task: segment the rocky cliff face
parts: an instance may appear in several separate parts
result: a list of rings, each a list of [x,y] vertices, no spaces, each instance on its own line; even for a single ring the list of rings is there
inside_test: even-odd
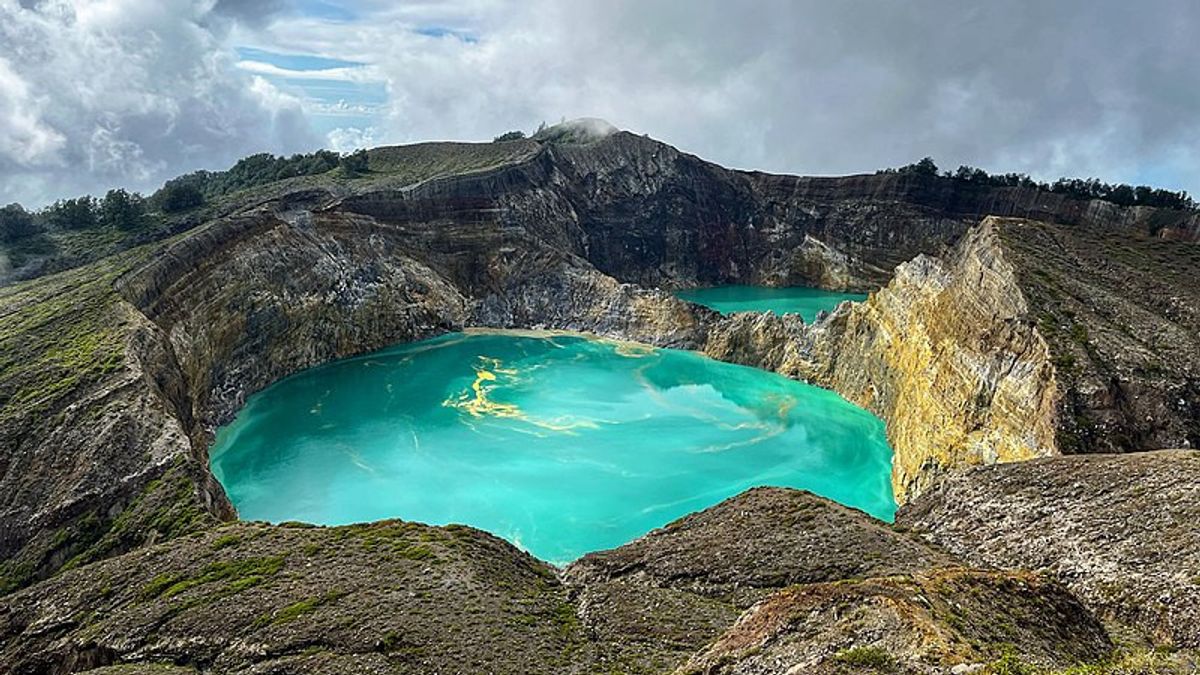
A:
[[[1191,278],[1200,259],[1200,245],[1128,232],[1061,226],[1024,221],[999,230],[1005,252],[1018,274],[1018,282],[1035,315],[1038,329],[1050,347],[1063,399],[1059,407],[1058,444],[1064,452],[1122,452],[1134,449],[1197,447],[1200,442],[1200,290]]]
[[[1099,230],[1194,240],[1200,233],[1200,218],[1195,213],[1148,208],[1128,208],[1024,188],[994,188],[932,176],[892,174],[815,178],[729,171],[655,141],[620,132],[595,145],[554,147],[543,160],[555,187],[570,203],[586,240],[583,255],[602,271],[618,279],[647,286],[686,286],[743,283],[767,285],[818,285],[833,289],[874,290],[888,281],[895,266],[920,254],[937,254],[988,215],[1075,224]]]
[[[214,523],[217,517],[231,514],[212,475],[192,457],[186,412],[175,405],[185,384],[157,327],[113,292],[113,279],[137,257],[125,257],[32,284],[4,289],[0,338],[0,494],[0,592],[10,591],[57,570]]]
[[[815,673],[823,675],[865,671],[922,674],[954,672],[1035,672],[1064,664],[1102,661],[1113,649],[1103,627],[1064,588],[1037,575],[961,569],[949,569],[917,574],[793,587],[778,592],[743,614],[731,628],[675,672],[750,675]],[[999,659],[989,657],[989,649],[1001,640],[1010,640],[1011,650]],[[1055,616],[1070,626],[1070,638],[1060,633],[1064,623],[1045,624],[1046,616]]]
[[[1065,453],[1144,450],[1196,446],[1199,430],[1200,296],[1180,276],[1200,246],[1141,235],[992,217],[971,230],[943,257],[921,256],[899,266],[889,284],[858,304],[847,304],[811,326],[796,318],[755,315],[730,316],[708,331],[705,352],[717,358],[768,368],[830,388],[884,418],[895,454],[894,487],[900,502],[918,494],[941,473],[957,466],[1022,460]]]
[[[249,394],[292,372],[329,360],[472,326],[503,327],[540,327],[586,331],[661,344],[688,346],[696,344],[699,321],[693,309],[664,293],[622,285],[561,248],[563,241],[548,241],[523,228],[507,228],[482,206],[452,213],[422,212],[421,198],[393,197],[386,204],[391,211],[333,200],[299,214],[265,208],[241,218],[217,222],[170,246],[148,263],[121,277],[116,285],[165,335],[189,386],[187,398],[200,434],[230,419]],[[350,207],[376,214],[349,212]]]
[[[204,467],[209,430],[229,418],[248,394],[291,372],[323,361],[468,325],[567,328],[679,347],[705,347],[714,356],[767,367],[829,386],[882,415],[897,451],[896,494],[919,488],[946,466],[1084,449],[1116,436],[1107,447],[1144,448],[1193,442],[1197,391],[1191,353],[1170,346],[1194,341],[1194,299],[1182,284],[1147,317],[1139,306],[1105,301],[1127,315],[1094,331],[1096,346],[1080,355],[1077,324],[1108,320],[1111,310],[1082,312],[1100,295],[1095,284],[1043,304],[1045,259],[1064,283],[1089,283],[1090,276],[1070,273],[1095,261],[1020,254],[1040,247],[1029,233],[1075,234],[1077,227],[992,225],[942,257],[932,259],[986,210],[1035,213],[1088,224],[1118,241],[1145,241],[1127,226],[1187,234],[1189,225],[1174,214],[1091,204],[1014,189],[984,189],[915,175],[812,179],[731,172],[646,138],[619,133],[586,145],[433,145],[376,151],[380,173],[359,182],[323,178],[265,189],[242,205],[223,204],[222,217],[171,241],[5,292],[12,359],[29,367],[4,371],[2,386],[11,393],[0,435],[4,440],[6,584],[43,575],[89,548],[148,485],[176,463],[197,489],[185,501],[203,512],[227,515],[230,510]],[[918,255],[885,290],[809,329],[792,318],[734,318],[727,321],[640,284],[807,283],[859,288],[889,279],[893,263]],[[1152,272],[1131,276],[1129,264],[1103,278],[1103,298],[1119,298],[1123,278],[1140,278],[1148,295],[1164,290],[1158,268],[1177,269],[1173,256],[1195,245],[1172,240],[1134,261]],[[123,440],[105,440],[93,449],[83,414],[112,390],[122,394],[107,404]],[[78,335],[83,359],[62,350],[61,334]],[[152,447],[158,460],[145,465],[128,448]],[[152,441],[137,429],[174,431],[170,440]],[[34,422],[48,413],[62,431]],[[18,556],[36,533],[42,543]],[[1132,351],[1123,335],[1142,335]],[[1029,297],[1039,305],[1036,318],[1027,309]],[[121,468],[115,479],[99,467]]]
[[[893,486],[899,501],[918,493],[945,469],[966,464],[987,464],[1056,454],[1056,407],[1060,395],[1048,347],[1037,330],[1013,267],[1006,259],[997,231],[1010,223],[987,219],[967,234],[944,260],[923,255],[897,268],[893,281],[861,303],[848,303],[811,327],[791,317],[756,316],[734,317],[711,330],[705,352],[717,358],[759,365],[830,388],[883,417],[894,453]]]

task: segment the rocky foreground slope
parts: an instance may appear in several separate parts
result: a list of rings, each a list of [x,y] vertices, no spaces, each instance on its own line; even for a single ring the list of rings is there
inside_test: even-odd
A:
[[[1188,464],[1160,454],[1100,457],[1112,470],[1058,454],[1191,447],[1200,440],[1200,295],[1186,275],[1200,257],[1195,214],[1078,201],[1022,188],[957,187],[934,177],[895,175],[812,179],[728,171],[646,138],[620,133],[582,143],[440,144],[374,150],[370,176],[284,181],[223,204],[220,216],[183,234],[49,277],[0,288],[0,594],[0,672],[59,672],[131,662],[226,672],[362,671],[647,672],[833,672],[861,667],[924,673],[985,663],[1065,665],[1119,659],[1155,643],[1196,648],[1194,634],[1178,628],[1194,618],[1183,571],[1172,577],[1180,603],[1152,599],[1160,569],[1193,565],[1188,542],[1199,538],[1183,482],[1160,485],[1149,478],[1158,469],[1188,477]],[[945,549],[814,498],[781,491],[752,492],[613,552],[588,556],[562,574],[479,532],[396,523],[336,529],[227,524],[235,515],[205,461],[213,427],[230,419],[247,395],[292,372],[324,361],[468,326],[563,328],[691,349],[817,382],[878,413],[889,425],[897,496],[914,504],[901,515]],[[1100,551],[1096,541],[1159,538],[1164,546],[1112,562],[1114,581],[1087,567],[1096,585],[1035,559],[1021,548],[1025,530],[997,515],[975,520],[955,504],[1003,505],[1008,495],[988,491],[994,474],[962,467],[1049,457],[995,468],[1044,487],[1029,513],[1079,512],[1060,545]],[[726,318],[671,297],[670,288],[723,282],[794,283],[878,290],[810,326],[793,317],[743,315]],[[1139,527],[1093,506],[1128,470],[1131,482],[1173,491],[1181,508]],[[1118,612],[1095,588],[1112,583],[1154,611]],[[1038,483],[1042,461],[1078,482]],[[1129,493],[1129,508],[1157,506],[1150,495]],[[1162,666],[1185,667],[1186,654]]]
[[[949,477],[920,498],[901,509],[896,522],[927,533],[925,538],[977,565],[1050,571],[1104,618],[1136,626],[1159,643],[1200,646],[1200,535],[1200,451],[1162,451],[1134,454],[1061,457],[975,468]]]
[[[233,523],[71,571],[9,597],[0,606],[0,660],[11,673],[70,672],[127,662],[171,665],[183,672],[451,672],[560,673],[621,672],[781,672],[795,665],[829,670],[867,653],[906,672],[941,672],[954,665],[1018,658],[1027,663],[1056,664],[1101,661],[1113,648],[1101,624],[1058,583],[1033,574],[964,569],[956,558],[868,517],[803,492],[761,488],[675,523],[626,547],[586,557],[563,574],[485,533],[462,527],[436,528],[397,521],[333,529]],[[821,628],[816,633],[786,617],[806,617]]]

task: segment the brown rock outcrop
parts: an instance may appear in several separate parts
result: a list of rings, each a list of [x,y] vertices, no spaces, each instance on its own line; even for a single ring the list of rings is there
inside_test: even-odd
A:
[[[937,575],[925,570],[961,560],[865,516],[787,491],[755,491],[611,552],[589,555],[557,580],[544,565],[479,532],[402,525],[398,535],[362,535],[372,528],[304,529],[235,524],[236,550],[214,526],[233,512],[205,465],[210,428],[229,419],[247,395],[294,371],[328,360],[468,326],[569,329],[707,352],[829,386],[884,417],[896,452],[895,492],[906,500],[931,489],[944,501],[916,520],[971,564],[1041,565],[1019,537],[1045,524],[1005,515],[1033,497],[963,488],[960,501],[988,517],[952,512],[954,481],[929,486],[955,467],[1098,449],[1131,450],[1200,443],[1200,298],[1187,273],[1195,254],[1196,214],[1117,207],[1025,190],[981,188],[936,178],[892,175],[812,179],[728,171],[648,139],[619,132],[585,145],[522,143],[505,151],[466,143],[379,150],[377,170],[358,181],[325,175],[263,187],[222,205],[222,215],[180,236],[0,292],[0,589],[0,663],[36,673],[154,660],[215,671],[444,670],[452,663],[499,671],[662,670],[678,665],[758,601],[764,610],[695,663],[716,669],[726,655],[752,669],[785,662],[826,664],[861,627],[894,632],[898,664],[944,651],[911,646],[920,635],[978,637],[910,596],[913,590],[952,605],[977,592],[991,600],[973,609],[985,620],[1047,621],[1054,636],[1019,627],[1023,659],[1056,664],[1097,653],[1094,626],[1060,591],[1022,572]],[[1177,644],[1192,644],[1193,597],[1179,576],[1194,561],[1189,546],[1099,548],[1106,537],[1184,539],[1194,515],[1176,503],[1141,530],[1132,512],[1102,509],[1048,475],[1013,472],[1080,508],[1057,551],[1068,562],[1072,541],[1100,561],[1049,568],[1100,613]],[[810,326],[795,317],[742,315],[725,318],[672,298],[665,288],[730,282],[884,288]],[[1137,484],[1184,496],[1184,484],[1153,479],[1153,468],[1132,469],[1123,488],[1118,466],[1092,487],[1138,505]],[[790,611],[859,611],[864,623],[839,623],[815,643],[795,633]],[[995,656],[990,648],[944,652],[964,659]],[[333,598],[312,589],[338,591],[338,569],[354,587]],[[412,622],[410,633],[388,636],[396,615]],[[979,217],[988,213],[1044,217],[1045,222]],[[747,636],[765,640],[761,656],[743,649]],[[770,594],[855,577],[862,582]],[[1146,463],[1187,473],[1166,456]],[[387,617],[364,599],[382,593]],[[1154,594],[1164,578],[1171,582],[1169,599]]]
[[[781,590],[747,611],[726,633],[676,671],[677,675],[704,673],[708,675],[830,674],[865,671],[928,675],[947,673],[956,667],[972,672],[1010,672],[1006,670],[983,671],[984,664],[1017,662],[1025,673],[1038,666],[1049,667],[1100,661],[1113,649],[1102,625],[1060,585],[1033,574],[947,569],[911,575],[800,586]]]
[[[1167,450],[1143,453],[1057,457],[1003,465],[977,467],[952,473],[939,481],[923,495],[901,509],[896,521],[917,531],[974,565],[1051,571],[1099,615],[1131,626],[1161,644],[1200,648],[1200,451]]]

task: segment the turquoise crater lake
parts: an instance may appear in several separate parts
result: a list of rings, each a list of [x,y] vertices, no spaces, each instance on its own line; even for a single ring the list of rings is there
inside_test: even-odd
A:
[[[591,551],[619,546],[679,517],[761,484],[804,488],[890,521],[896,508],[890,484],[891,454],[880,420],[831,392],[760,370],[715,361],[695,353],[560,333],[470,331],[404,345],[302,371],[251,397],[232,423],[218,430],[210,464],[243,519],[336,525],[394,517],[433,524],[462,523],[492,532],[549,561],[563,564]]]
[[[774,288],[736,285],[684,290],[675,293],[678,298],[709,307],[723,314],[738,312],[773,312],[777,314],[799,313],[807,324],[813,322],[820,311],[831,311],[844,301],[858,302],[867,299],[867,294],[837,292],[807,287],[790,287]]]

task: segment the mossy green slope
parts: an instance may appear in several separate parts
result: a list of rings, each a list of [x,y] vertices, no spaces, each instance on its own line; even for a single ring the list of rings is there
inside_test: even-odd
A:
[[[146,348],[153,330],[143,316],[121,298],[112,285],[115,279],[147,255],[140,249],[45,278],[0,289],[0,471],[0,505],[10,526],[0,544],[0,593],[9,592],[66,565],[74,565],[148,541],[180,534],[212,520],[201,504],[196,486],[203,469],[190,460],[188,440],[160,386],[145,372],[145,360],[157,357],[154,349]]]

